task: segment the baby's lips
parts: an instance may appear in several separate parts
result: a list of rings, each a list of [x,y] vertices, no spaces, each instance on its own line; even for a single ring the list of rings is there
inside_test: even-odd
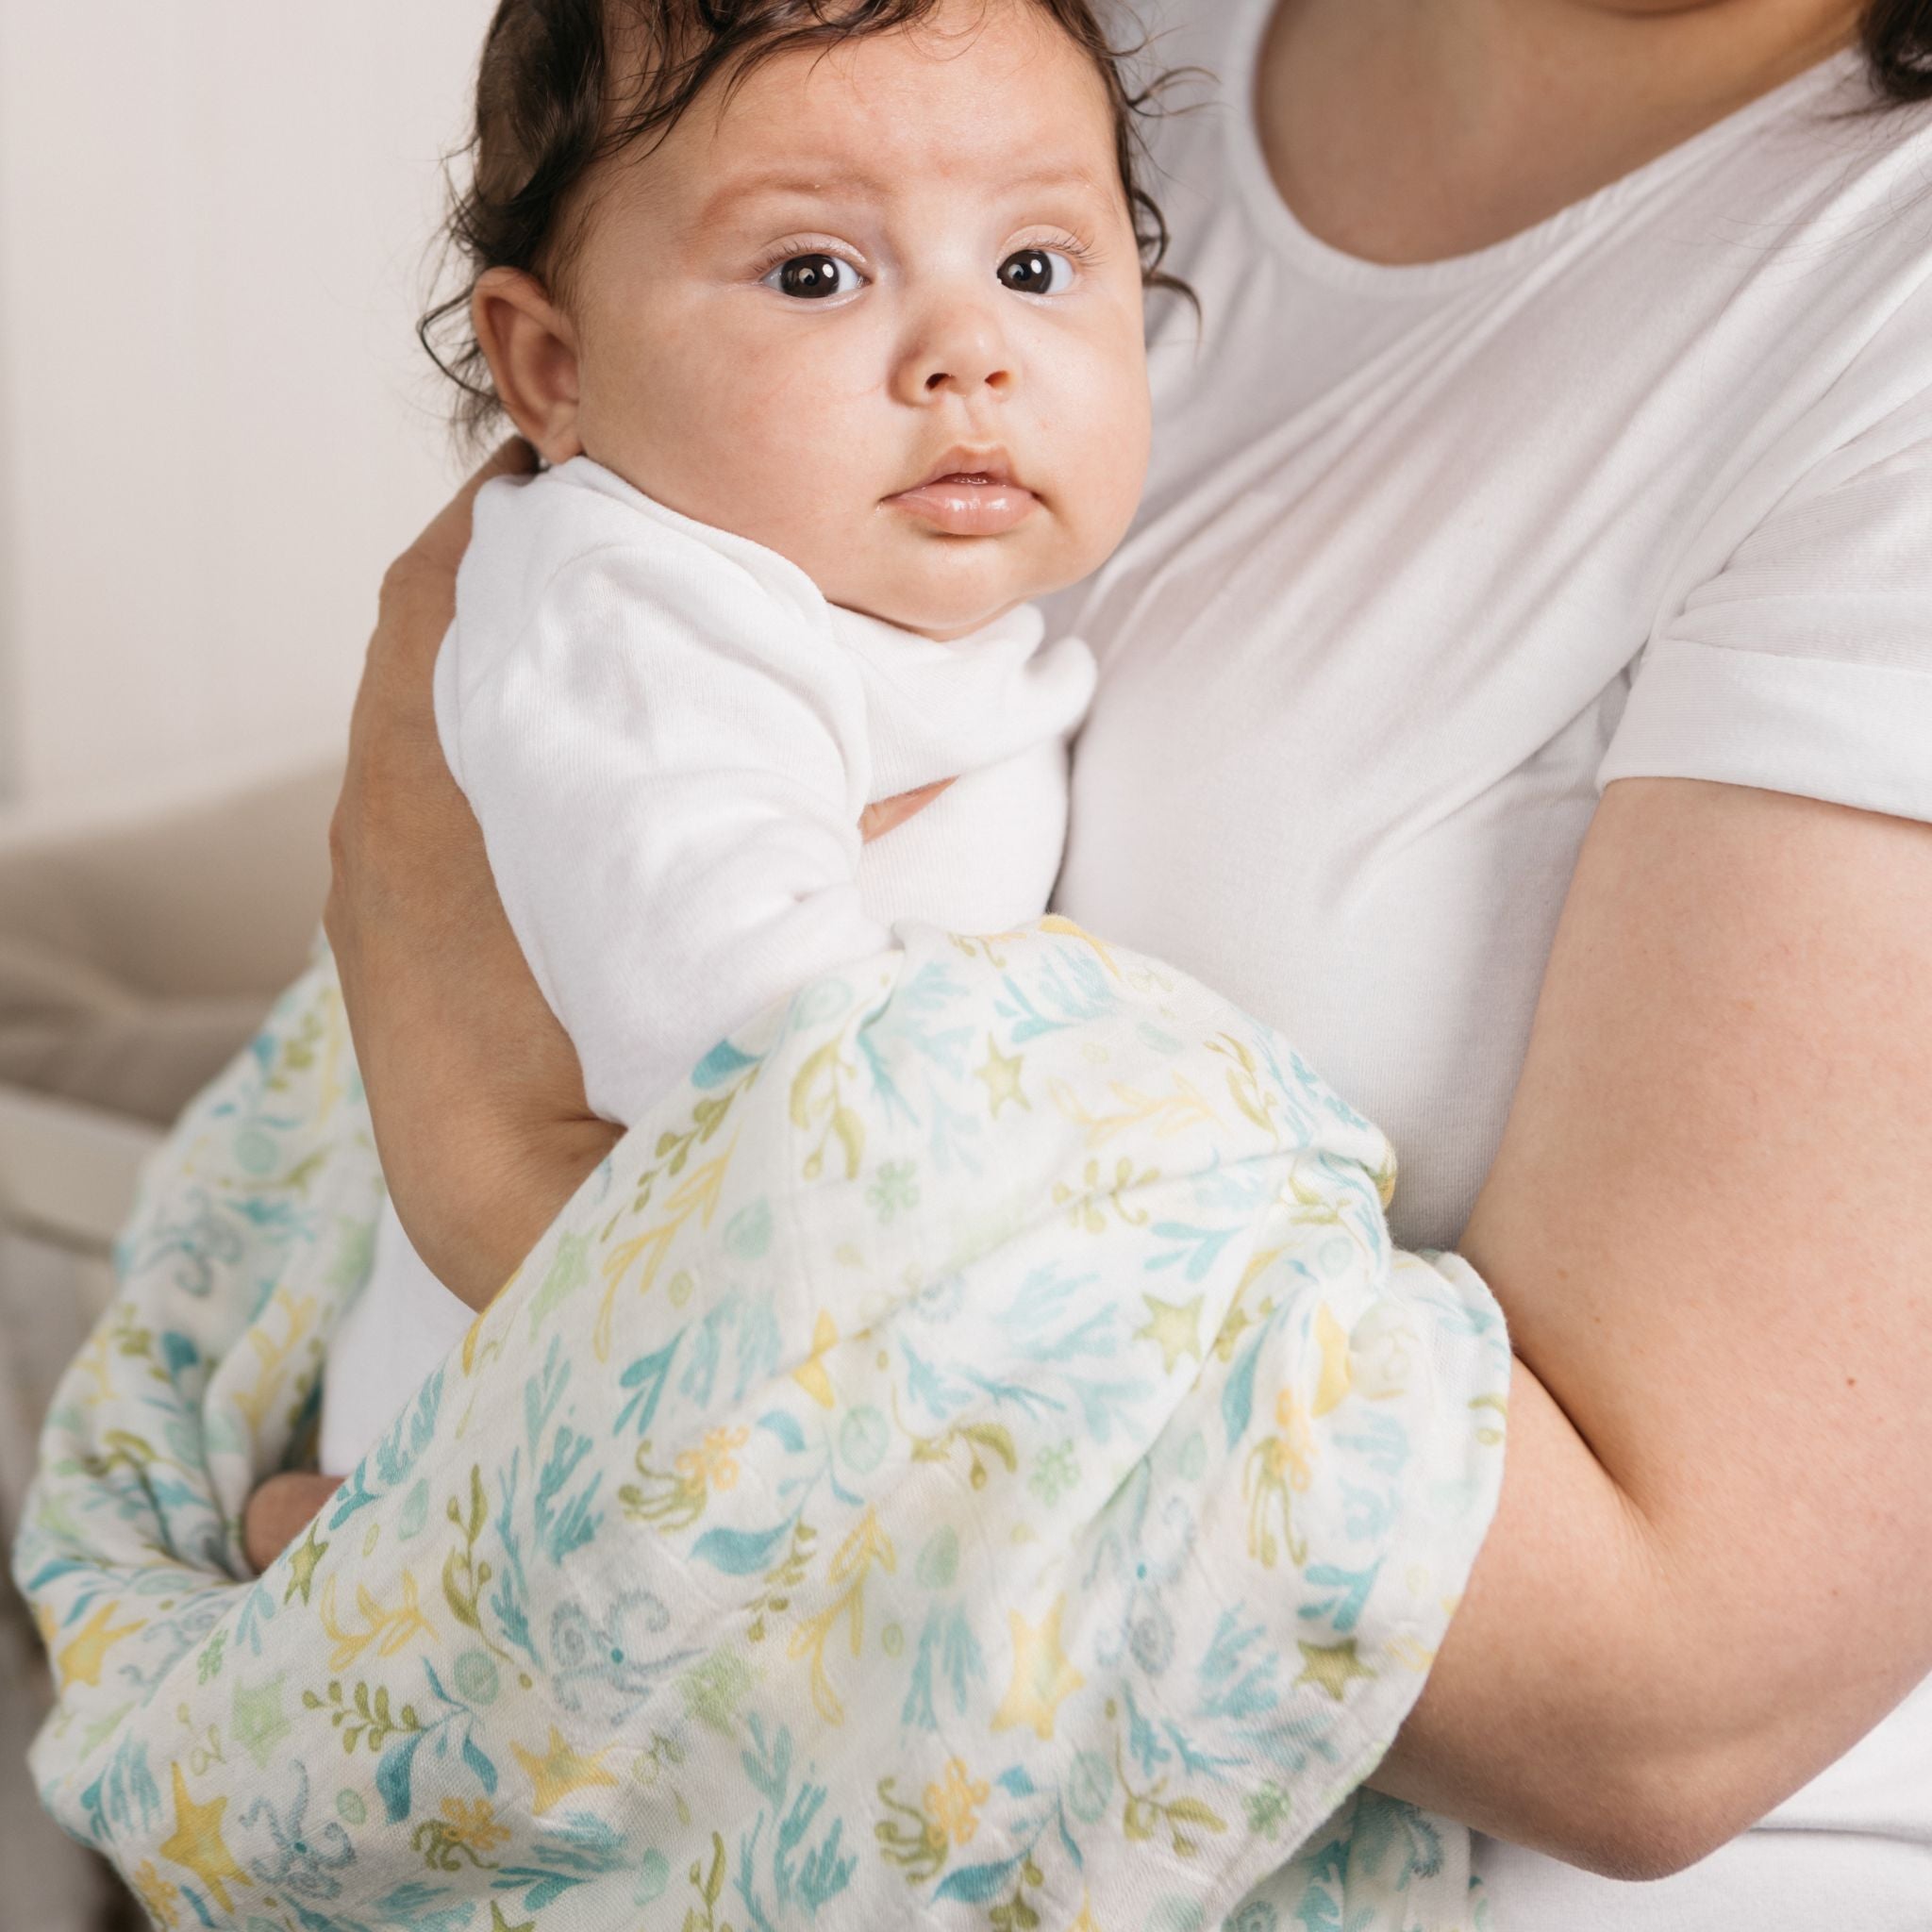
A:
[[[943,482],[974,481],[991,484],[1024,487],[1018,479],[1008,449],[995,441],[975,443],[964,442],[951,446],[939,456],[913,490]]]
[[[1023,486],[1008,480],[977,480],[969,475],[949,474],[886,499],[887,503],[951,536],[997,536],[1017,528],[1038,508],[1038,499]]]

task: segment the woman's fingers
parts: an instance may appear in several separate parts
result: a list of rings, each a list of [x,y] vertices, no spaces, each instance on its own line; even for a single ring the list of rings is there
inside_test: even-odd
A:
[[[469,539],[475,496],[484,484],[499,476],[531,473],[536,452],[519,437],[501,444],[391,565],[383,581],[376,621],[351,719],[348,770],[330,834],[334,875],[324,924],[341,960],[354,943],[348,908],[364,889],[360,877],[425,818],[447,838],[479,837],[436,747],[431,686],[435,656],[454,613],[456,575]]]
[[[393,856],[404,861],[395,891],[417,885],[424,872],[416,858],[435,844],[442,861],[467,862],[468,880],[487,874],[479,832],[441,757],[437,741],[431,685],[435,657],[455,610],[455,577],[469,539],[475,497],[484,484],[497,477],[534,472],[537,454],[521,437],[500,444],[391,566],[384,580],[378,613],[351,719],[348,770],[330,834],[334,876],[324,924],[346,976],[356,972],[354,909],[382,877],[375,869]]]
[[[883,836],[916,814],[947,790],[956,780],[947,778],[868,806],[861,814],[860,828],[863,840],[869,842]]]
[[[342,1479],[310,1473],[288,1473],[270,1477],[251,1494],[244,1507],[243,1541],[246,1557],[258,1573],[263,1572],[308,1525],[341,1485]]]

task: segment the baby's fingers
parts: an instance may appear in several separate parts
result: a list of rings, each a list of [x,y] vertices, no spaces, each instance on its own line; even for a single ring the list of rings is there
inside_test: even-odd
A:
[[[341,1478],[293,1471],[270,1477],[251,1494],[244,1508],[243,1540],[246,1556],[258,1573],[266,1570],[291,1542],[303,1531],[341,1485]]]
[[[867,843],[881,837],[915,815],[957,781],[947,778],[865,807],[859,823],[862,838]]]

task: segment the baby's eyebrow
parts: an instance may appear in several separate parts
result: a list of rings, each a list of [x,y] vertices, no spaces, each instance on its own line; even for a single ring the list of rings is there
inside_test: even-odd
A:
[[[889,189],[885,180],[861,169],[802,169],[794,165],[729,177],[718,186],[705,203],[699,219],[706,223],[715,220],[727,207],[759,198],[785,195],[813,197],[837,192],[870,200],[883,199]]]
[[[793,163],[725,178],[708,197],[697,218],[699,225],[711,225],[729,208],[758,199],[787,195],[808,198],[837,194],[874,202],[887,199],[894,187],[892,179],[859,166],[808,167]],[[1074,190],[1105,197],[1108,191],[1095,181],[1091,170],[1074,163],[1045,163],[1021,174],[1000,176],[1001,190],[1019,192]]]
[[[1009,177],[1009,185],[1016,189],[1032,190],[1073,187],[1105,192],[1105,189],[1087,167],[1076,163],[1045,162],[1028,173]]]

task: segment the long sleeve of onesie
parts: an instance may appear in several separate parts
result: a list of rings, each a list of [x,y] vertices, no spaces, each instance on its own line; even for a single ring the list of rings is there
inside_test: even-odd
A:
[[[437,665],[437,718],[445,756],[478,819],[508,918],[543,992],[578,1050],[591,1107],[621,1124],[630,1124],[732,1028],[819,973],[884,949],[890,934],[862,909],[856,879],[870,778],[863,684],[849,656],[835,646],[826,603],[806,576],[771,551],[677,516],[590,465],[522,484],[493,484],[478,497],[474,542],[458,579],[457,616]]]

